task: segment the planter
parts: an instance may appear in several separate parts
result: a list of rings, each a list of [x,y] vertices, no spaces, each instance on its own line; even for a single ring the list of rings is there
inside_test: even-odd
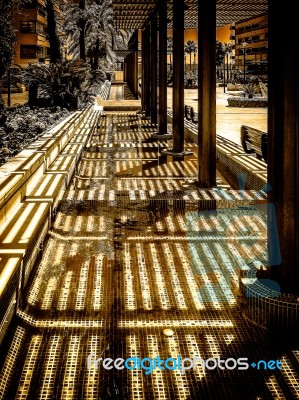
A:
[[[230,97],[226,100],[228,101],[228,105],[229,107],[250,108],[264,108],[268,107],[268,99],[259,97],[260,98],[254,98],[234,97]]]
[[[230,91],[242,91],[244,90],[243,85],[239,84],[235,84],[229,83],[227,85],[227,90]]]

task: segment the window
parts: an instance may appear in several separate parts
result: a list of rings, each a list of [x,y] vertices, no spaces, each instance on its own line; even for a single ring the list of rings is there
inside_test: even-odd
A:
[[[244,27],[240,27],[236,29],[236,34],[240,34],[244,32],[245,31]]]
[[[253,37],[252,35],[252,40],[253,42],[258,41],[260,40],[260,36],[258,35],[254,35]]]
[[[36,57],[37,50],[37,46],[33,45],[21,45],[20,48],[20,58],[27,59],[35,59]]]
[[[44,58],[45,56],[45,48],[41,46],[31,45],[21,45],[20,48],[20,58],[23,59],[33,59]]]
[[[40,46],[36,46],[36,52],[37,58],[44,58],[45,54],[44,47]]]
[[[23,33],[36,33],[36,21],[32,20],[27,20],[29,21],[21,21],[20,24],[20,32]]]
[[[43,24],[39,22],[37,22],[37,32],[40,34],[45,36],[47,33],[47,27]]]

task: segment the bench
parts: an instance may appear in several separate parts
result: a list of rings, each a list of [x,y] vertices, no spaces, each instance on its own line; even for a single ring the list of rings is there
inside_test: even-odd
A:
[[[242,146],[235,143],[227,139],[217,135],[216,154],[218,164],[217,168],[221,169],[221,173],[226,176],[227,180],[232,182],[232,186],[238,185],[237,179],[238,173],[245,173],[247,178],[246,188],[250,190],[259,190],[267,183],[267,165],[263,160],[259,160],[254,154],[246,154]],[[185,137],[189,142],[197,143],[198,139],[198,131],[197,126],[190,121],[185,121],[184,129]],[[171,124],[173,115],[171,110],[167,110],[167,120],[169,124]]]
[[[185,117],[188,121],[191,121],[191,108],[193,107],[186,105],[185,105],[184,109],[184,113]]]
[[[262,159],[262,157],[266,163],[267,161],[267,133],[251,127],[242,124],[241,129],[241,140],[242,146],[245,152],[249,154],[254,153],[256,154],[257,158]]]
[[[198,122],[198,119],[193,107],[186,105],[185,104],[184,110],[184,114],[187,121],[191,121],[195,124],[199,123]]]
[[[194,124],[198,124],[198,115],[196,115],[196,114],[193,107],[191,107],[191,119]]]

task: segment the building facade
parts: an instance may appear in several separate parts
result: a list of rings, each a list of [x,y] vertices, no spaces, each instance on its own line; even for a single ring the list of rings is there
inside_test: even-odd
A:
[[[255,72],[259,74],[267,72],[268,52],[268,14],[264,14],[257,17],[236,22],[235,27],[235,47],[236,67],[240,70],[244,71],[244,64],[245,66],[245,70],[251,73]]]
[[[50,45],[48,35],[46,0],[32,0],[22,11],[16,10],[14,17],[14,26],[16,30],[16,37],[15,54],[13,63],[25,67],[29,64],[35,62],[49,62],[50,56]],[[56,4],[54,4],[54,8],[56,15],[57,33],[63,39],[63,31],[62,27],[63,23],[62,14]],[[66,55],[65,40],[60,40],[63,46],[63,55]],[[64,0],[63,3],[68,3],[67,0]],[[74,1],[69,1],[71,4]]]
[[[49,58],[50,50],[50,45],[47,36],[47,22],[46,5],[44,0],[34,0],[21,12],[15,12],[14,24],[16,31],[16,39],[14,63],[23,67],[28,65],[30,63],[38,61],[44,62]]]

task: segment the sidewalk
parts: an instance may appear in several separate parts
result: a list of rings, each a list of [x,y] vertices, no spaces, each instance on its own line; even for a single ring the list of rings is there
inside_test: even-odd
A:
[[[11,106],[15,105],[16,104],[23,104],[27,102],[28,100],[28,92],[23,92],[25,93],[12,93],[11,96]],[[0,95],[2,96],[5,106],[7,106],[7,94],[5,93]]]

